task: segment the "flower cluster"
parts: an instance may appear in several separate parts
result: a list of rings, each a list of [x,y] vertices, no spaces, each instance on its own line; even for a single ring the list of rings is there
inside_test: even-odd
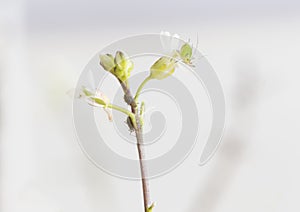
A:
[[[161,35],[161,42],[163,47],[169,56],[163,56],[161,57],[154,63],[150,69],[150,78],[155,79],[160,79],[158,80],[164,79],[174,73],[176,66],[176,62],[180,61],[188,65],[192,65],[191,59],[192,60],[193,53],[191,45],[187,42],[182,45],[180,49],[178,45],[179,43],[179,36],[176,34],[172,35],[168,32],[162,32]]]
[[[104,109],[111,121],[112,119],[110,109],[114,109],[127,115],[126,122],[131,132],[134,131],[136,135],[139,153],[141,152],[141,146],[139,142],[142,142],[142,129],[144,124],[145,106],[145,102],[139,103],[138,98],[143,88],[148,81],[153,79],[160,80],[167,78],[173,74],[179,61],[191,66],[193,66],[192,62],[193,56],[193,48],[187,41],[181,47],[177,46],[180,42],[178,34],[172,35],[164,31],[161,35],[161,40],[163,48],[169,48],[167,56],[163,56],[157,59],[149,69],[149,74],[140,85],[137,90],[135,96],[132,96],[129,86],[128,80],[134,67],[133,63],[126,54],[120,51],[116,52],[115,56],[108,54],[104,54],[100,55],[100,64],[104,70],[115,76],[119,81],[124,92],[124,99],[130,108],[130,110],[110,103],[110,101],[100,90],[92,91],[85,87],[82,88],[79,98],[84,99],[89,104],[95,107],[100,107]],[[152,212],[155,204],[150,204],[149,198],[144,199],[145,212]],[[143,158],[140,158],[141,171],[143,171]],[[146,191],[143,187],[144,197],[147,197]]]
[[[120,51],[117,51],[115,57],[114,57],[110,54],[108,54],[100,55],[100,65],[107,71],[111,73],[123,82],[127,82],[127,81],[130,76],[131,71],[132,71],[134,66],[132,61],[130,60],[126,54]]]

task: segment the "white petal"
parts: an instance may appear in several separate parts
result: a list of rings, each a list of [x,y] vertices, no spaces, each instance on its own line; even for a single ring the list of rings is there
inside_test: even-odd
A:
[[[88,80],[87,78],[88,82],[88,85],[87,86],[92,88],[95,89],[96,87],[96,78],[92,70],[89,70],[87,74]]]
[[[165,31],[165,35],[167,36],[171,36],[171,33],[167,31]]]
[[[174,50],[178,50],[179,48],[179,38],[180,38],[178,34],[174,34],[172,37],[171,44],[171,49]]]
[[[161,34],[160,37],[162,47],[165,52],[165,53],[169,53],[171,50],[171,36],[165,34]]]
[[[161,31],[161,33],[159,34],[167,36],[171,36],[171,34],[167,31]]]
[[[102,92],[100,90],[96,90],[95,93],[95,97],[102,100],[107,104],[110,102],[109,98]]]
[[[76,92],[75,88],[73,88],[69,90],[65,93],[69,96],[69,97],[73,99],[73,98],[78,97],[77,94],[79,95],[79,93],[76,93]]]
[[[111,110],[107,108],[103,108],[106,113],[110,122],[111,121],[114,120],[112,118],[112,114]]]
[[[180,36],[178,34],[174,34],[173,37],[180,39]]]
[[[174,50],[178,50],[179,46],[179,42],[180,36],[177,34],[171,35],[171,33],[166,31],[162,31],[160,34],[161,43],[165,54],[172,56],[174,54]]]

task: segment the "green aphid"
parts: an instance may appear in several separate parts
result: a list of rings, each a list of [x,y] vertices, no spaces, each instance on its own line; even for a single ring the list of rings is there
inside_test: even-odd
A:
[[[185,64],[192,65],[192,61],[190,61],[194,58],[192,58],[193,54],[193,51],[191,46],[187,43],[185,43],[181,48],[179,52],[180,57]]]

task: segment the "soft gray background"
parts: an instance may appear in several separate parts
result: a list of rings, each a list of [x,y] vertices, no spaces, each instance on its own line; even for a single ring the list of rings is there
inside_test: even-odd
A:
[[[205,167],[198,167],[196,162],[199,158],[199,152],[193,152],[186,162],[173,172],[161,178],[151,181],[152,198],[158,203],[155,211],[194,212],[255,211],[278,212],[300,210],[298,192],[300,188],[298,163],[300,159],[299,148],[299,91],[300,11],[300,4],[296,1],[198,1],[163,1],[155,0],[146,2],[138,1],[39,1],[35,0],[27,1],[1,0],[0,5],[0,88],[1,101],[0,114],[1,147],[0,186],[0,212],[11,212],[122,211],[142,211],[140,183],[132,181],[126,181],[111,177],[97,169],[87,160],[77,144],[72,123],[71,102],[64,92],[73,87],[83,67],[92,56],[106,44],[125,36],[167,30],[195,40],[198,33],[200,51],[207,57],[219,75],[224,87],[228,107],[227,122],[227,129],[222,145],[214,158]]]

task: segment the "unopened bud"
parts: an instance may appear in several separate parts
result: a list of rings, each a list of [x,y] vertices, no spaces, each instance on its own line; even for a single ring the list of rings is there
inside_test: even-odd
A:
[[[115,63],[116,65],[114,74],[122,81],[125,82],[130,76],[130,74],[134,66],[132,61],[122,52],[117,50],[115,58]]]
[[[165,78],[169,76],[174,73],[176,65],[176,60],[173,58],[164,56],[160,58],[151,66],[150,72],[151,70],[151,74],[150,77],[154,79],[158,79],[160,80]]]
[[[100,55],[100,64],[106,71],[113,72],[116,65],[115,66],[114,57],[110,54],[103,54],[105,55]]]

